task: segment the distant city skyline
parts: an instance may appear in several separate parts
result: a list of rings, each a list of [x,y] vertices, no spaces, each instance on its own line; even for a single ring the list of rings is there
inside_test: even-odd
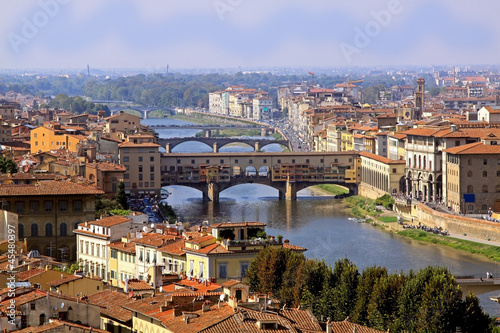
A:
[[[173,71],[177,68],[250,68],[295,67],[307,68],[320,67],[333,68],[337,67],[463,65],[499,65],[497,54],[500,48],[500,24],[494,15],[500,8],[500,3],[481,1],[472,2],[444,0],[439,2],[406,0],[342,1],[321,0],[309,2],[297,1],[194,0],[187,3],[169,0],[134,1],[102,0],[75,1],[65,0],[41,0],[4,3],[0,18],[3,22],[1,28],[0,69],[65,68],[85,69],[88,63],[93,68],[143,68],[153,72],[166,71],[167,64]]]

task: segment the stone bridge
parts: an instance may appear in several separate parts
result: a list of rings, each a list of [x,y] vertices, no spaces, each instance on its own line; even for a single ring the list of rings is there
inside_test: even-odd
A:
[[[168,153],[163,155],[161,162],[162,186],[179,185],[191,187],[202,191],[204,200],[218,201],[220,192],[237,185],[252,183],[270,186],[278,190],[280,199],[296,200],[297,192],[308,187],[321,184],[336,184],[348,188],[351,194],[357,194],[357,188],[360,179],[359,170],[360,159],[357,152],[337,152],[335,153]]]
[[[262,148],[270,144],[279,144],[286,147],[291,151],[290,142],[287,140],[257,139],[233,138],[204,138],[185,137],[181,138],[177,138],[159,139],[157,143],[166,148],[166,153],[170,153],[172,149],[181,144],[185,142],[190,142],[194,141],[204,143],[212,148],[213,153],[218,153],[221,148],[229,144],[234,143],[243,143],[253,148],[256,153]]]
[[[116,107],[110,108],[111,115],[113,115],[121,111],[128,110],[128,109],[133,110],[140,112],[143,116],[143,119],[147,119],[150,112],[156,110],[160,110],[169,111],[171,115],[174,115],[176,111],[175,110],[174,108],[162,107],[142,107],[130,106],[126,106],[124,107]]]

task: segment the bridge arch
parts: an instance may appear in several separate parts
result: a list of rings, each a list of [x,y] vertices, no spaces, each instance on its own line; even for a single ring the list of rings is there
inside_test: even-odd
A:
[[[170,146],[170,152],[179,152],[173,150],[181,150],[182,152],[186,151],[186,149],[181,147],[184,145],[195,142],[197,143],[201,143],[203,148],[207,147],[205,148],[207,149],[198,149],[194,152],[212,152],[213,148],[212,146],[205,142],[201,142],[197,140],[194,139],[196,138],[186,138],[186,140],[180,142],[173,146]]]

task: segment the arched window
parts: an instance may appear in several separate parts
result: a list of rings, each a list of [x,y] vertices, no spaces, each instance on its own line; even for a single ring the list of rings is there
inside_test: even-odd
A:
[[[467,193],[473,193],[473,186],[472,185],[468,185],[467,188]]]
[[[60,226],[60,236],[67,236],[67,224],[65,223],[61,223]]]
[[[469,170],[467,174],[468,177],[472,177],[472,171]]]
[[[423,159],[423,169],[426,169],[426,156],[424,156]]]
[[[482,211],[483,209],[483,211],[487,210],[487,205],[485,204],[483,204],[481,208]]]
[[[496,192],[500,192],[500,185],[497,185],[496,188]]]
[[[482,172],[483,177],[487,177],[487,171],[483,171],[483,174]]]
[[[74,225],[74,229],[78,229],[78,224],[82,222],[75,222]]]
[[[23,237],[24,239],[24,226],[22,224],[18,224],[18,239],[21,240],[22,240]]]
[[[54,236],[53,235],[53,228],[51,223],[47,223],[45,226],[45,236],[50,237]]]
[[[39,324],[40,326],[45,324],[45,316],[46,318],[45,314],[41,313],[43,314],[40,314],[39,319]]]
[[[35,223],[34,222],[31,226],[31,237],[38,237],[38,225]]]
[[[488,191],[488,186],[487,185],[483,185],[482,187],[482,191],[483,193],[487,193]]]

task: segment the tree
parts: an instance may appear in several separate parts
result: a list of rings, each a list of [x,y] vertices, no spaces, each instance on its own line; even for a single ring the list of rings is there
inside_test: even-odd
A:
[[[463,332],[478,332],[476,333],[491,332],[492,330],[492,324],[489,317],[482,309],[479,304],[479,300],[474,294],[470,293],[465,299],[462,303],[463,308],[462,311],[463,315],[460,317],[462,318],[461,327]]]
[[[0,172],[4,174],[9,173],[13,174],[17,172],[17,166],[15,162],[14,161],[3,156],[0,156]]]
[[[368,305],[370,302],[374,290],[374,286],[379,282],[379,280],[387,277],[387,269],[379,266],[377,267],[373,266],[365,269],[361,274],[356,292],[357,297],[356,299],[356,303],[351,316],[352,321],[358,323],[362,325],[368,325]]]
[[[115,195],[115,200],[121,205],[124,210],[128,210],[129,208],[128,199],[125,192],[125,185],[123,181],[120,181],[118,185],[118,187],[117,191]]]
[[[351,315],[352,312],[356,303],[356,291],[359,279],[359,272],[355,264],[346,258],[338,260],[335,264],[333,271],[334,280],[333,295],[333,316],[330,318],[335,321],[340,321]]]
[[[116,210],[122,210],[123,208],[120,203],[115,200],[103,199],[101,195],[97,196],[96,197],[96,202],[95,206],[96,208],[96,212],[95,216],[97,220],[100,216],[109,214],[111,211]]]

